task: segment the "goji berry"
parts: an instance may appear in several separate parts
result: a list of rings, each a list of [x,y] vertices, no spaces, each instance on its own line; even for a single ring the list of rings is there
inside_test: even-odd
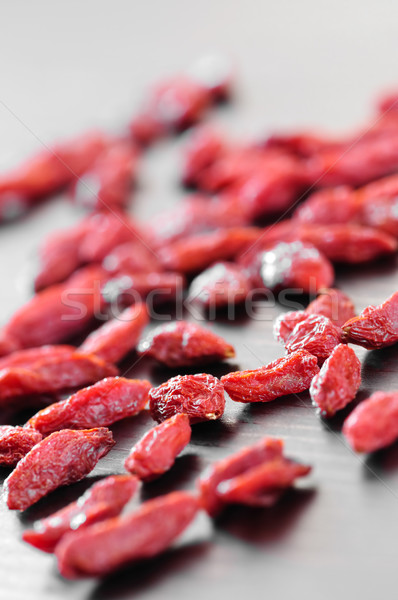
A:
[[[29,430],[22,427],[4,425],[0,427],[0,465],[14,466],[43,438],[39,431]]]
[[[72,351],[68,356],[52,356],[42,357],[36,362],[32,361],[31,366],[11,366],[0,370],[0,405],[5,406],[9,405],[16,406],[15,400],[34,395],[50,393],[81,387],[110,376],[115,376],[118,372],[116,367],[107,363],[95,356]]]
[[[219,498],[226,504],[241,504],[251,506],[259,506],[263,507],[272,506],[277,501],[284,491],[294,483],[295,479],[305,476],[312,470],[310,466],[301,464],[281,456],[253,467],[241,474],[228,480],[221,482],[217,487],[217,493]]]
[[[189,297],[190,301],[197,303],[208,308],[213,307],[218,307],[239,304],[245,301],[252,288],[251,283],[243,268],[232,263],[217,263],[204,271],[193,280],[189,289]]]
[[[82,263],[79,250],[82,241],[86,233],[87,224],[86,220],[84,220],[76,226],[64,231],[58,231],[44,240],[39,249],[39,266],[34,283],[36,291],[61,282],[68,278],[72,273],[80,267]]]
[[[146,248],[150,248],[150,240],[145,228],[140,224],[136,222],[129,216],[124,213],[113,210],[112,212],[103,212],[94,214],[87,218],[85,235],[79,247],[79,255],[82,262],[89,263],[102,261],[114,248],[122,243],[136,241],[136,243],[142,243]]]
[[[336,289],[323,289],[315,300],[311,302],[305,310],[305,314],[313,314],[322,315],[330,319],[336,326],[341,327],[348,320],[355,316],[355,308],[350,298],[340,290]]]
[[[25,530],[22,537],[24,541],[45,552],[52,553],[65,534],[79,530],[93,524],[119,515],[125,505],[135,494],[139,486],[139,481],[136,477],[127,475],[117,475],[107,477],[94,484],[80,498],[48,517],[35,522],[34,528]]]
[[[100,133],[91,133],[79,137],[41,152],[14,170],[0,177],[0,220],[6,220],[17,217],[24,212],[39,199],[58,190],[73,181],[89,168],[106,146],[107,141],[104,135]]]
[[[240,503],[255,506],[270,506],[276,502],[285,488],[290,486],[296,478],[308,474],[310,467],[295,463],[283,456],[283,441],[279,439],[265,438],[251,446],[246,447],[232,455],[211,465],[201,476],[197,483],[200,493],[201,504],[211,517],[216,517],[228,503]]]
[[[334,280],[334,272],[332,264],[313,245],[297,241],[290,243],[280,243],[261,254],[260,276],[265,287],[271,289],[282,289],[293,288],[303,293],[314,291],[331,286]]]
[[[111,144],[99,156],[92,167],[75,183],[71,190],[71,195],[73,202],[91,210],[121,210],[127,207],[132,186],[136,173],[138,161],[138,153],[136,148],[124,141],[118,141]]]
[[[118,316],[110,320],[91,333],[81,345],[78,350],[82,353],[94,354],[106,362],[117,363],[124,358],[127,353],[135,349],[141,334],[144,328],[149,321],[148,312],[145,304],[137,303],[121,312]]]
[[[166,550],[184,530],[194,518],[199,508],[197,499],[187,492],[179,491],[147,501],[134,512],[120,517],[116,517],[88,527],[81,531],[67,534],[61,541],[55,551],[58,561],[58,567],[62,576],[70,578],[76,578],[84,576],[103,576],[128,563],[153,557]]]
[[[389,445],[395,441],[398,437],[398,391],[386,392],[378,391],[373,394],[366,400],[362,402],[358,405],[344,422],[343,432],[353,449],[359,452],[372,452]]]
[[[202,172],[216,160],[223,152],[225,148],[225,142],[222,136],[216,131],[208,127],[196,128],[192,131],[184,148],[182,171],[182,180],[185,185],[196,185]]]
[[[361,208],[357,195],[351,186],[340,186],[335,188],[328,188],[317,191],[309,196],[296,210],[294,214],[294,219],[302,223],[320,224],[321,225],[354,223],[361,224]]]
[[[61,429],[87,429],[97,426],[103,427],[108,426],[122,419],[138,414],[146,405],[151,384],[145,380],[134,380],[121,377],[108,377],[89,387],[83,388],[65,400],[57,402],[41,410],[28,420],[26,426],[40,431],[43,436]]]
[[[152,418],[156,421],[161,422],[176,414],[183,413],[188,414],[191,424],[203,421],[219,419],[223,414],[225,406],[224,388],[220,380],[211,375],[201,373],[199,374],[173,377],[158,387],[150,389],[150,410]]]
[[[337,327],[341,327],[346,321],[355,316],[355,308],[349,297],[341,291],[337,289],[323,289],[319,294],[315,300],[310,303],[304,311],[292,311],[282,314],[275,320],[273,332],[276,340],[285,343],[292,332],[296,324],[306,319],[312,314],[324,316],[330,319]]]
[[[370,349],[378,349],[395,344],[398,340],[398,292],[396,292],[377,307],[371,306],[367,307],[360,315],[351,319],[344,324],[342,328],[344,341],[360,345]]]
[[[299,350],[287,356],[279,359],[259,369],[233,372],[222,377],[221,381],[226,391],[233,401],[246,403],[251,402],[268,402],[284,395],[301,392],[309,388],[312,379],[319,371],[316,357],[304,350]]]
[[[361,364],[354,351],[348,346],[344,344],[338,344],[334,349],[323,365],[319,373],[313,378],[310,388],[310,394],[313,404],[318,407],[322,415],[329,417],[333,416],[337,411],[342,409],[354,399],[361,382]]]
[[[232,228],[199,235],[191,236],[175,242],[159,250],[159,255],[162,263],[166,269],[177,271],[184,274],[191,273],[200,272],[214,262],[228,260],[232,259],[245,249],[256,241],[262,234],[262,230],[255,227],[249,227],[245,228]]]
[[[179,76],[157,85],[149,93],[141,111],[133,118],[130,124],[130,130],[133,140],[140,144],[147,145],[167,133],[184,129],[196,122],[202,115],[210,100],[210,94],[205,88],[186,76]]]
[[[341,329],[335,326],[327,317],[316,315],[310,315],[307,319],[298,322],[287,340],[285,347],[288,353],[295,352],[299,350],[305,350],[318,358],[321,364],[325,359],[329,357],[335,347],[341,342],[342,336]]]
[[[0,371],[7,368],[18,367],[29,369],[34,369],[38,362],[43,360],[64,359],[66,360],[72,357],[76,350],[75,346],[65,345],[43,345],[45,346],[38,347],[15,351],[9,355],[0,358]]]
[[[40,499],[61,486],[78,481],[86,476],[94,467],[100,458],[106,455],[115,443],[111,432],[106,428],[95,428],[93,429],[76,431],[70,430],[57,431],[34,446],[31,451],[20,460],[13,471],[4,482],[3,492],[8,508],[12,509],[25,510]]]
[[[101,287],[108,280],[109,276],[100,266],[92,266],[81,269],[77,272],[64,283],[51,286],[40,292],[15,312],[3,329],[4,334],[18,341],[20,346],[26,348],[62,342],[83,331],[104,306],[105,302],[101,294]]]
[[[110,253],[106,255],[102,263],[103,268],[113,274],[124,273],[144,273],[159,272],[163,270],[161,265],[154,252],[147,248],[141,242],[134,241],[130,242],[126,242],[115,247]]]
[[[309,315],[304,311],[290,311],[286,313],[283,313],[275,320],[273,328],[273,334],[275,339],[279,342],[286,343],[290,335],[294,329],[296,325],[302,321],[307,319]]]
[[[220,229],[243,227],[249,224],[251,220],[244,205],[237,200],[233,194],[224,193],[218,197],[210,198],[197,195],[191,196],[175,207],[154,217],[151,224],[152,239],[154,244],[159,248],[166,244],[170,244],[187,237]]]
[[[171,468],[174,463],[176,458],[189,442],[191,437],[191,428],[189,422],[189,418],[187,414],[179,413],[153,428],[143,436],[143,438],[132,448],[124,463],[126,470],[134,474],[142,480],[148,481],[160,476]]]
[[[348,263],[359,263],[371,261],[381,256],[391,254],[396,252],[398,246],[397,241],[391,236],[379,230],[367,227],[363,227],[358,225],[346,225],[342,224],[320,225],[303,224],[298,228],[297,233],[300,239],[305,242],[311,243],[315,246],[328,258],[333,262]]]
[[[158,326],[144,339],[139,343],[138,352],[152,357],[170,367],[180,367],[222,360],[236,356],[234,348],[222,338],[214,333],[195,324],[184,321],[179,321],[168,324]]]

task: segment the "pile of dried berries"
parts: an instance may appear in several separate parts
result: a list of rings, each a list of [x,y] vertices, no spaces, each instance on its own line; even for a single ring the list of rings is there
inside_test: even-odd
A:
[[[229,504],[271,507],[296,480],[310,473],[311,467],[284,457],[282,440],[265,438],[210,466],[198,479],[196,490],[166,494],[120,514],[142,485],[166,473],[189,442],[196,423],[221,419],[228,399],[241,403],[266,402],[308,390],[313,403],[324,417],[331,417],[354,400],[361,383],[361,363],[349,343],[375,350],[398,343],[398,293],[357,315],[351,299],[333,286],[336,264],[363,263],[396,253],[398,246],[398,122],[397,97],[382,99],[376,124],[341,139],[327,139],[304,132],[296,135],[274,135],[258,143],[236,144],[208,126],[193,129],[187,138],[180,176],[183,183],[197,189],[183,204],[156,216],[151,223],[138,223],[128,212],[132,188],[140,172],[140,157],[148,145],[201,121],[209,107],[230,95],[234,69],[217,56],[199,62],[189,71],[155,86],[120,137],[94,132],[42,152],[11,173],[0,175],[0,221],[15,218],[58,190],[68,189],[71,201],[91,211],[78,225],[48,237],[39,248],[39,267],[33,283],[37,294],[0,329],[0,406],[15,411],[46,399],[48,405],[32,415],[26,424],[0,426],[0,464],[15,467],[3,484],[3,498],[9,508],[23,511],[57,488],[84,478],[116,443],[109,427],[121,419],[131,419],[147,408],[156,424],[136,442],[121,464],[129,474],[108,476],[93,485],[78,499],[25,531],[22,539],[39,549],[56,555],[60,572],[64,577],[102,576],[125,564],[155,556],[169,547],[202,509],[215,519]],[[207,373],[175,374],[156,388],[148,381],[119,377],[118,365],[130,352],[169,369],[193,368],[235,357],[234,347],[209,329],[181,319],[142,333],[149,323],[153,307],[185,295],[187,302],[205,314],[240,305],[260,293],[282,291],[317,295],[305,309],[281,314],[274,324],[274,336],[285,346],[286,355],[261,368],[226,373],[221,379]],[[346,419],[342,431],[355,451],[371,452],[398,440],[398,392],[378,392],[358,405]],[[66,344],[78,335],[83,339],[78,347]]]

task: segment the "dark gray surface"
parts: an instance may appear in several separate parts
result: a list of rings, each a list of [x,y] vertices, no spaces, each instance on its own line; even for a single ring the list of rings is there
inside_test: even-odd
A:
[[[370,112],[370,100],[380,89],[396,83],[396,16],[389,2],[318,2],[203,1],[197,4],[175,0],[171,2],[73,2],[63,3],[14,1],[0,8],[0,167],[8,166],[55,137],[71,135],[90,126],[117,128],[128,118],[146,83],[182,68],[210,49],[228,52],[236,61],[240,78],[236,103],[212,114],[210,118],[237,136],[252,137],[274,128],[313,125],[337,130],[361,122]],[[288,454],[315,465],[313,474],[300,490],[287,496],[278,506],[267,511],[231,510],[215,527],[202,515],[188,538],[201,541],[137,569],[130,568],[101,583],[89,580],[76,583],[63,581],[56,573],[52,557],[39,553],[19,541],[23,526],[78,496],[87,484],[83,482],[42,502],[22,518],[0,506],[0,598],[15,599],[71,598],[75,600],[123,598],[223,598],[262,597],[319,599],[393,597],[396,587],[398,472],[398,450],[396,445],[370,458],[358,457],[348,449],[340,433],[341,417],[327,424],[316,416],[306,393],[266,405],[249,407],[229,404],[223,422],[197,426],[191,444],[170,474],[148,488],[146,496],[177,488],[191,488],[195,477],[207,463],[268,434],[285,438]],[[26,219],[0,230],[2,321],[27,298],[35,248],[47,231],[75,222],[81,215],[61,199],[39,208]],[[159,146],[146,158],[135,205],[135,214],[145,217],[181,198],[176,184],[180,141]],[[266,306],[260,320],[218,324],[215,328],[237,346],[236,366],[250,369],[282,355],[282,349],[271,340],[271,321],[281,308]],[[338,284],[354,298],[359,309],[370,303],[377,303],[397,289],[396,261],[385,261],[369,268],[348,269],[338,274]],[[397,347],[379,353],[358,351],[364,362],[361,398],[373,390],[398,388]],[[120,471],[123,457],[148,424],[146,416],[113,427],[118,444],[92,476]],[[155,384],[166,379],[169,374],[142,362],[134,373],[148,375]]]

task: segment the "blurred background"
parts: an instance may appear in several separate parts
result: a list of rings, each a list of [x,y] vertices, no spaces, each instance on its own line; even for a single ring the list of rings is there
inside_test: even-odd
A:
[[[149,85],[185,69],[200,56],[213,52],[226,54],[236,66],[236,90],[231,103],[208,112],[208,122],[214,122],[232,138],[241,140],[260,138],[276,130],[310,128],[338,133],[358,127],[372,115],[375,96],[398,85],[397,56],[397,5],[388,1],[321,1],[201,0],[197,2],[186,0],[71,0],[64,2],[14,0],[0,5],[0,170],[14,165],[44,145],[95,128],[119,132],[128,123]],[[353,457],[353,470],[346,474],[344,468],[347,452],[332,434],[325,443],[324,430],[309,419],[302,437],[296,435],[298,446],[316,426],[322,431],[316,453],[340,473],[330,480],[336,496],[328,496],[327,481],[318,493],[319,507],[304,523],[286,554],[284,543],[285,530],[266,519],[268,545],[262,554],[268,561],[268,590],[294,593],[297,588],[299,598],[336,598],[348,574],[352,591],[357,581],[363,599],[390,592],[393,539],[385,556],[381,550],[375,574],[372,569],[375,554],[365,553],[375,534],[380,548],[391,527],[382,516],[395,514],[397,495],[365,475]],[[24,218],[0,229],[1,291],[2,320],[30,295],[32,265],[38,244],[48,232],[76,223],[84,213],[61,198],[43,204]],[[159,143],[145,155],[133,206],[134,215],[145,218],[179,200],[185,193],[177,183],[182,137]],[[238,558],[240,550],[228,555],[231,537],[236,531],[222,533],[222,551],[216,545],[203,570],[192,570],[190,582],[181,570],[179,591],[184,592],[192,586],[192,597],[198,597],[203,577],[217,585],[218,597],[227,589],[222,578],[232,576],[228,558]],[[253,522],[250,540],[239,540],[248,562],[237,570],[228,597],[238,598],[255,587],[255,597],[264,595],[262,563],[254,557],[262,541]],[[37,574],[36,597],[75,597],[72,587],[44,571]],[[91,584],[82,584],[78,597],[113,598],[114,581],[91,595]],[[357,496],[339,495],[349,480],[358,486]],[[330,546],[341,577],[334,578],[326,550]],[[172,596],[174,583],[161,575],[156,589],[159,594],[164,584]],[[331,518],[337,504],[341,508],[338,536]],[[366,528],[375,505],[384,508],[376,513],[371,535]],[[244,576],[246,569],[259,578],[253,588]],[[7,598],[22,598],[17,588],[9,588]],[[129,598],[129,588],[120,587],[116,597]],[[380,278],[380,291],[375,283],[374,296],[386,296]],[[22,568],[31,561],[28,550],[22,557]],[[227,558],[220,567],[216,560],[224,551]],[[294,590],[288,574],[294,563]],[[256,423],[260,417],[255,413],[246,417]],[[291,417],[284,421],[288,438]],[[278,415],[274,419],[275,431],[281,426]],[[355,519],[351,534],[345,525]],[[361,502],[362,520],[355,513]],[[348,503],[347,513],[341,499]],[[363,547],[364,556],[356,556]],[[344,555],[344,545],[351,544]]]

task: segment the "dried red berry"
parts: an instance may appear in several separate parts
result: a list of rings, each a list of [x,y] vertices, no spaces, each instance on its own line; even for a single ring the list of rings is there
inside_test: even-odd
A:
[[[118,210],[125,209],[128,205],[129,197],[137,168],[138,156],[137,149],[124,141],[115,141],[101,153],[90,170],[89,170],[76,182],[71,191],[71,197],[75,203],[91,210]]]
[[[223,153],[225,145],[224,139],[219,133],[208,127],[200,127],[193,130],[189,135],[188,142],[184,148],[182,171],[182,181],[187,185],[196,185],[202,172],[210,165]]]
[[[149,321],[148,312],[145,304],[137,303],[121,312],[118,316],[110,320],[89,335],[79,348],[79,352],[84,353],[94,354],[106,362],[117,363],[123,359],[128,353],[136,348],[137,343],[144,328]]]
[[[305,310],[305,314],[313,314],[322,315],[330,319],[336,326],[340,327],[348,320],[355,316],[355,308],[350,298],[340,290],[336,289],[323,289],[315,300],[311,302]]]
[[[251,290],[251,283],[243,268],[232,263],[217,263],[204,271],[193,280],[189,289],[189,300],[199,304],[207,308],[213,307],[220,307],[239,304],[245,301]]]
[[[384,392],[380,391],[374,393],[366,400],[360,403],[353,411],[346,420],[343,427],[343,432],[353,449],[359,452],[372,452],[389,445],[395,441],[398,437],[398,392]]]
[[[286,343],[296,324],[306,319],[312,314],[325,316],[331,320],[336,326],[340,327],[348,320],[355,316],[355,308],[349,297],[341,291],[337,289],[323,289],[315,300],[311,302],[304,311],[292,311],[281,314],[276,320],[273,328],[275,340]]]
[[[284,395],[301,392],[309,388],[312,379],[319,371],[316,357],[304,350],[299,350],[286,357],[281,358],[259,369],[233,372],[222,377],[221,381],[226,391],[232,400],[239,402],[267,402]]]
[[[124,465],[126,469],[141,479],[146,481],[151,480],[161,475],[170,469],[174,463],[176,458],[189,442],[191,437],[191,428],[189,422],[189,418],[187,414],[179,413],[170,418],[153,428],[143,436],[143,438],[133,447],[125,461]]]
[[[176,492],[147,501],[134,512],[120,517],[116,517],[88,527],[80,532],[72,533],[65,536],[56,549],[59,570],[64,577],[73,578],[84,576],[103,576],[130,562],[150,558],[166,550],[190,523],[198,511],[198,500],[188,492]]]
[[[178,413],[184,413],[188,415],[191,424],[209,420],[214,420],[220,418],[223,414],[225,406],[224,389],[222,383],[215,377],[210,374],[199,374],[173,377],[163,384],[156,388],[152,388],[150,392],[150,410],[152,418],[159,422],[163,421]]]
[[[361,382],[361,364],[354,351],[348,346],[344,344],[338,344],[334,349],[323,365],[319,373],[313,378],[310,388],[310,394],[313,404],[318,407],[322,415],[329,417],[333,416],[337,411],[342,409],[354,399]]]
[[[41,432],[26,429],[22,427],[4,425],[0,427],[0,465],[11,466],[15,466],[42,438]]]
[[[334,280],[334,270],[330,262],[311,244],[296,241],[291,243],[281,242],[261,255],[260,276],[265,287],[271,289],[283,289],[292,288],[302,293],[317,291],[322,288],[331,286]]]
[[[367,307],[360,315],[351,319],[343,325],[342,329],[344,337],[344,341],[357,344],[369,349],[378,349],[395,344],[398,340],[398,292],[396,292],[377,307],[371,306]]]
[[[131,242],[126,242],[115,247],[104,259],[102,264],[104,269],[112,274],[125,273],[145,273],[158,272],[162,271],[161,265],[154,252],[145,246],[141,242],[133,241]]]
[[[33,362],[30,367],[20,366],[13,366],[5,368],[0,371],[0,406],[10,405],[15,407],[20,405],[14,401],[18,398],[39,394],[50,394],[56,392],[80,387],[100,380],[106,377],[117,375],[117,368],[92,355],[75,352],[67,356],[49,356]]]
[[[108,426],[122,419],[138,414],[146,405],[151,384],[145,380],[134,380],[121,377],[108,377],[91,386],[80,390],[65,400],[57,402],[41,410],[28,421],[26,426],[37,430],[46,435],[61,429],[87,429],[97,426]]]
[[[100,458],[106,455],[114,444],[112,434],[107,428],[97,428],[93,429],[77,431],[67,430],[57,431],[34,446],[32,450],[19,462],[14,470],[4,482],[3,492],[8,508],[13,509],[24,510],[58,487],[78,481],[86,476],[94,467]]]
[[[107,140],[103,134],[94,132],[79,137],[62,144],[58,144],[41,152],[11,172],[4,175],[0,178],[0,220],[8,220],[19,216],[36,203],[38,199],[55,192],[72,182],[89,168],[106,146]]]
[[[273,328],[273,334],[275,339],[279,342],[286,343],[290,335],[294,329],[297,324],[307,319],[309,315],[304,311],[290,311],[286,313],[283,313],[275,320]]]
[[[275,503],[286,488],[290,486],[296,478],[308,474],[310,467],[293,462],[283,456],[283,443],[281,439],[264,438],[252,446],[247,447],[224,459],[213,464],[203,473],[198,481],[202,506],[211,517],[216,517],[227,503],[239,503],[251,506],[269,506]]]
[[[295,352],[299,350],[305,350],[317,357],[321,363],[330,356],[333,350],[341,341],[341,330],[332,323],[327,317],[315,315],[311,315],[307,318],[297,324],[288,338],[285,346],[288,353]]]
[[[226,504],[242,504],[250,506],[258,506],[263,507],[272,506],[277,501],[284,490],[292,485],[297,478],[305,476],[312,470],[310,466],[301,464],[281,456],[271,460],[267,461],[251,468],[245,472],[225,481],[222,481],[217,487],[217,496]]]
[[[256,241],[262,235],[262,230],[254,227],[246,228],[232,228],[189,237],[178,241],[165,247],[160,250],[160,258],[165,268],[183,273],[193,273],[201,271],[214,262],[232,259],[245,249]]]
[[[145,338],[141,341],[138,347],[138,353],[146,354],[165,364],[170,367],[176,367],[187,366],[222,360],[236,356],[234,348],[222,338],[214,333],[195,324],[184,321],[179,321],[168,324],[158,326]]]
[[[139,481],[136,477],[127,475],[116,475],[107,477],[94,484],[80,498],[48,517],[34,523],[34,528],[25,530],[22,537],[24,541],[45,552],[53,553],[57,545],[66,533],[80,530],[93,524],[119,515],[123,508],[136,492],[139,486]]]
[[[37,294],[23,306],[17,310],[3,329],[3,332],[19,342],[20,346],[26,348],[62,342],[83,331],[104,306],[104,301],[101,295],[101,287],[110,276],[99,266],[85,267],[77,272],[64,283],[52,286]]]

